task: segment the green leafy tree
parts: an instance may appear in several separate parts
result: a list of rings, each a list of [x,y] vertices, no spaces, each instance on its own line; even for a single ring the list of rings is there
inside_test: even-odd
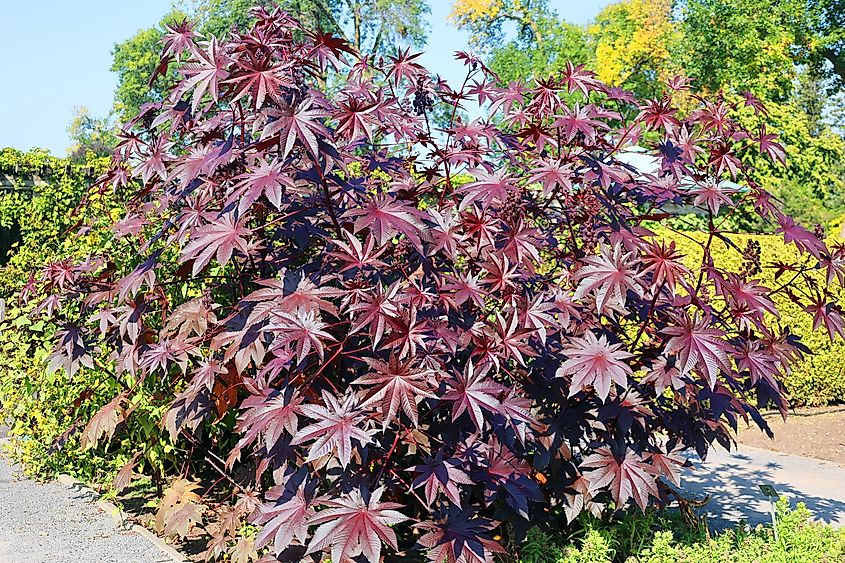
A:
[[[187,0],[182,3],[199,23],[201,32],[220,37],[232,29],[244,30],[253,23],[249,14],[251,8],[257,6],[271,7],[277,5],[295,15],[308,27],[330,32],[343,37],[359,52],[374,54],[390,53],[399,44],[423,45],[426,38],[426,15],[430,12],[426,0],[283,0],[279,1],[265,0]]]
[[[845,90],[845,0],[791,0],[790,5],[791,24],[797,29],[797,35],[809,63],[813,65],[816,72],[825,79],[831,92]]]
[[[555,17],[543,16],[537,23],[542,32],[544,40],[542,44],[538,43],[528,34],[523,34],[490,52],[490,66],[504,82],[508,82],[533,76],[540,77],[547,76],[564,67],[568,60],[578,64],[584,63],[592,66],[593,52],[588,43],[585,31],[582,27],[561,20]]]
[[[747,161],[753,167],[752,177],[782,201],[786,211],[806,226],[827,223],[845,212],[845,140],[829,126],[820,122],[794,102],[782,103],[769,102],[766,106],[769,115],[750,116],[746,113],[743,119],[748,127],[757,128],[765,124],[769,132],[777,133],[786,151],[786,167],[773,167],[760,156],[748,156]]]
[[[749,91],[768,100],[787,101],[792,91],[796,70],[793,48],[798,42],[797,29],[784,24],[792,19],[789,3],[767,0],[687,0],[682,5],[682,36],[680,48],[681,63],[697,89],[705,91],[729,90],[738,92]]]
[[[489,65],[504,82],[532,77],[545,77],[564,67],[567,61],[591,65],[594,57],[584,28],[565,21],[543,0],[455,0],[450,18],[459,27],[469,31],[473,47],[489,56]],[[510,25],[516,25],[516,33],[509,37],[505,30]]]
[[[166,84],[172,83],[176,77],[173,71],[158,79],[156,84],[151,88],[149,80],[159,63],[162,47],[160,42],[165,32],[165,26],[185,19],[185,13],[175,10],[164,16],[157,26],[139,31],[126,41],[116,44],[112,52],[113,60],[111,70],[117,74],[118,82],[115,94],[115,111],[122,120],[137,113],[139,107],[145,103],[161,101]]]
[[[76,108],[74,117],[68,127],[67,131],[73,144],[68,151],[69,158],[74,162],[81,162],[85,160],[87,152],[91,152],[96,156],[105,156],[109,155],[116,143],[113,121],[110,116],[104,117],[97,117],[92,115],[86,106]]]

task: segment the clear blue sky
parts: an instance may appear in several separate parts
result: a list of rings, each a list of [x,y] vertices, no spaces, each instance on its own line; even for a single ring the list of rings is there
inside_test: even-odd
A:
[[[133,35],[137,30],[152,26],[169,10],[172,0],[4,0],[0,22],[0,50],[4,80],[0,81],[0,147],[9,146],[24,150],[37,146],[49,149],[58,156],[63,156],[69,143],[66,130],[77,106],[87,106],[93,115],[106,115],[110,109],[116,78],[110,70],[112,45]],[[466,48],[466,36],[446,22],[451,0],[428,0],[431,6],[430,33],[424,64],[451,81],[462,78],[462,68],[451,58],[454,51]],[[550,4],[568,21],[584,24],[611,0],[550,0]]]

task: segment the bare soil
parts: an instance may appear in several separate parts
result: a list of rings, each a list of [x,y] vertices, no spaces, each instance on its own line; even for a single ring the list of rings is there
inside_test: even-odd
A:
[[[765,418],[775,435],[774,440],[770,440],[766,434],[755,426],[747,427],[740,425],[737,441],[746,445],[796,455],[830,461],[845,466],[845,405],[836,407],[810,408],[796,409],[790,412],[785,422],[777,411],[764,413]]]

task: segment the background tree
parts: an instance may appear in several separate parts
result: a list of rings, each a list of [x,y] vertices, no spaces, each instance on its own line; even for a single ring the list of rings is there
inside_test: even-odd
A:
[[[792,49],[797,43],[796,29],[783,23],[791,19],[787,4],[773,0],[687,0],[681,4],[682,38],[679,52],[682,66],[698,90],[714,92],[723,89],[739,92],[749,91],[766,100],[786,101],[790,96],[797,71]]]
[[[808,61],[813,64],[817,72],[827,80],[828,87],[834,91],[841,91],[845,86],[845,2],[841,0],[791,0],[791,12],[794,18],[791,24],[796,25],[799,31],[798,36],[806,50]]]
[[[679,27],[672,17],[672,0],[631,0],[610,5],[600,12],[593,24],[588,27],[595,54],[595,68],[599,78],[611,85],[624,87],[641,95],[654,96],[661,80],[674,75],[679,69],[673,58],[673,54],[681,37]]]
[[[174,70],[163,77],[159,77],[157,83],[151,88],[149,81],[158,65],[162,51],[161,41],[166,31],[166,26],[178,23],[186,18],[185,12],[174,10],[164,16],[157,26],[138,31],[135,35],[123,42],[116,44],[112,52],[113,61],[111,70],[117,74],[117,85],[114,96],[114,108],[119,118],[123,120],[137,113],[142,104],[162,101],[165,84],[172,84],[176,78]]]
[[[118,84],[115,96],[115,107],[122,118],[136,114],[143,103],[161,101],[167,88],[175,79],[172,71],[150,87],[148,82],[157,65],[162,51],[161,40],[170,25],[185,19],[187,13],[196,24],[196,32],[201,35],[222,38],[232,31],[244,31],[254,23],[249,11],[251,7],[277,5],[303,19],[310,28],[329,32],[348,41],[359,53],[373,55],[394,54],[398,45],[424,45],[426,37],[426,16],[430,10],[425,0],[183,0],[158,26],[140,31],[134,36],[114,47],[112,70],[118,74]]]
[[[469,30],[473,47],[487,55],[489,65],[504,83],[533,76],[544,77],[565,67],[567,61],[590,62],[593,58],[593,51],[588,42],[584,27],[565,22],[545,1],[503,0],[490,1],[456,0],[449,18],[459,27]],[[507,28],[515,25],[515,34],[506,34]]]
[[[68,127],[67,132],[73,144],[68,151],[68,157],[74,162],[80,162],[86,159],[86,153],[90,151],[96,156],[108,156],[111,152],[116,143],[116,138],[112,116],[108,116],[103,118],[92,116],[88,108],[84,106],[76,108],[74,117]]]

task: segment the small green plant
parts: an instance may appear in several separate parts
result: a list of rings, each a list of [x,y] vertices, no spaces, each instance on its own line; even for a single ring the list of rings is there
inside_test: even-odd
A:
[[[605,522],[583,519],[584,531],[579,540],[568,544],[552,535],[535,529],[530,532],[521,550],[520,563],[789,563],[821,562],[832,563],[845,561],[845,530],[837,530],[827,525],[810,521],[811,514],[802,502],[793,509],[783,497],[777,504],[777,526],[779,539],[775,540],[772,527],[759,525],[751,530],[744,524],[711,536],[700,530],[684,525],[682,520],[667,512],[632,513],[612,522]]]

